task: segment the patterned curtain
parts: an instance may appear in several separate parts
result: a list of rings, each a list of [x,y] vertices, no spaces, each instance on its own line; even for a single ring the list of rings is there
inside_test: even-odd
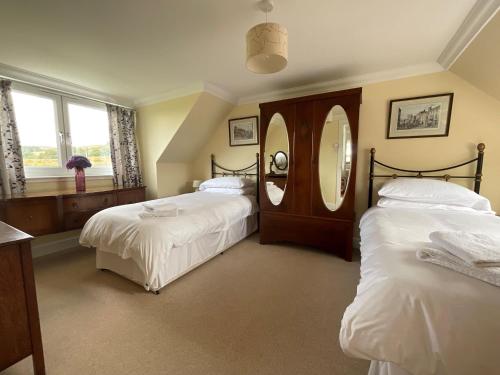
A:
[[[126,187],[142,186],[142,178],[140,170],[140,165],[138,151],[135,134],[135,111],[133,110],[111,105],[107,105],[110,129],[110,145],[114,179],[114,184]]]
[[[11,81],[1,80],[0,83],[0,181],[2,194],[23,193],[26,186],[21,147],[15,119],[11,93]]]

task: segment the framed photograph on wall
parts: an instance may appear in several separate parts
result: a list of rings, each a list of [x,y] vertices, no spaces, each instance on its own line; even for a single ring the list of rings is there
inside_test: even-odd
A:
[[[390,101],[387,135],[387,139],[402,138],[435,137],[448,136],[449,130],[453,99],[453,93],[441,94],[426,96],[393,100]]]
[[[234,146],[255,145],[259,144],[258,129],[258,116],[253,116],[249,117],[239,118],[229,120],[229,142],[230,146]]]

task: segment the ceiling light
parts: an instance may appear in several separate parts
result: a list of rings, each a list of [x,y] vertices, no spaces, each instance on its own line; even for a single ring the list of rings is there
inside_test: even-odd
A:
[[[255,73],[264,74],[276,73],[282,70],[286,67],[288,58],[288,33],[285,27],[277,23],[267,23],[267,13],[273,10],[273,2],[270,0],[262,0],[258,3],[259,9],[266,13],[266,22],[257,25],[253,27],[248,31],[246,36],[247,50],[247,58],[246,63],[247,69]]]

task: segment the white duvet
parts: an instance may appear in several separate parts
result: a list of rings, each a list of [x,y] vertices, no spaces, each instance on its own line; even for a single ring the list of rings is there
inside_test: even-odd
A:
[[[361,278],[354,301],[345,311],[340,332],[340,342],[344,352],[352,356],[372,360],[392,362],[414,375],[441,374],[465,375],[476,374],[487,375],[500,373],[500,288],[445,268],[418,260],[415,252],[429,242],[429,232],[441,230],[462,230],[493,235],[500,233],[500,218],[490,215],[441,210],[384,208],[369,209],[361,221]]]
[[[254,196],[233,195],[201,192],[193,193],[160,199],[152,202],[166,202],[173,203],[179,208],[179,214],[175,217],[140,218],[139,214],[145,210],[141,203],[114,207],[98,212],[85,225],[80,236],[80,245],[92,247],[118,255],[124,259],[132,258],[145,274],[148,285],[152,284],[166,263],[169,251],[175,247],[180,247],[207,234],[226,230],[235,223],[257,212],[257,204]]]

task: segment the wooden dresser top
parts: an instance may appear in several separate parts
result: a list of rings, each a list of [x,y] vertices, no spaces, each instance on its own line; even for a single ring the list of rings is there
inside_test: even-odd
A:
[[[10,244],[27,241],[33,239],[33,237],[9,225],[5,223],[0,221],[0,247]]]
[[[0,201],[13,200],[31,198],[46,198],[69,197],[80,197],[97,194],[110,193],[121,191],[136,190],[141,189],[145,189],[145,186],[139,186],[137,187],[130,187],[126,188],[122,187],[105,187],[89,188],[84,192],[76,192],[75,189],[65,190],[58,190],[38,192],[28,192],[20,194],[4,195],[0,196]]]

